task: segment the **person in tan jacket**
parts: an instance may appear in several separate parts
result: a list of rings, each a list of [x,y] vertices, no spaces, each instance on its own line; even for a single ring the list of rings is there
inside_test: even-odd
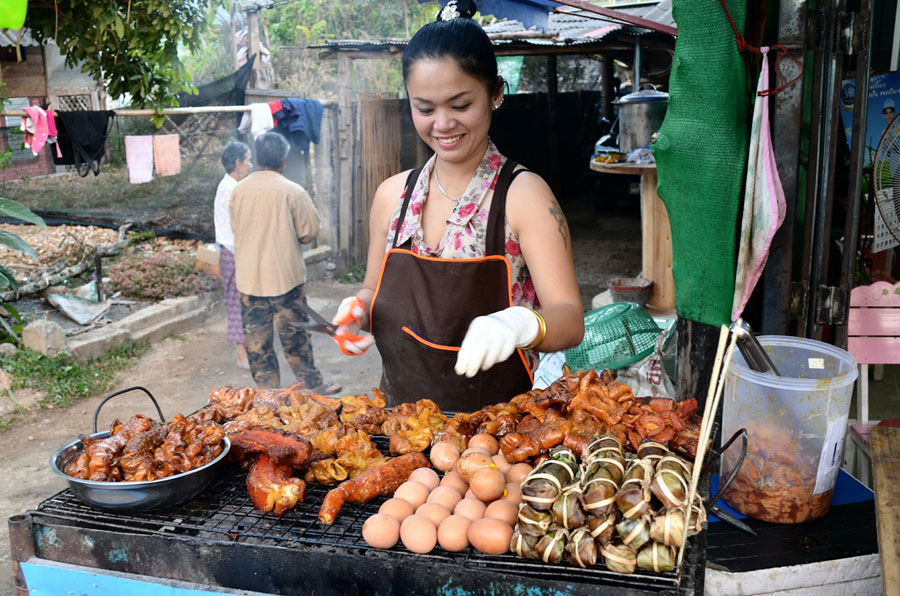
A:
[[[340,385],[324,382],[321,373],[315,366],[309,333],[298,324],[308,322],[308,318],[298,305],[307,303],[304,291],[305,267],[300,245],[315,240],[319,230],[319,218],[307,190],[282,175],[290,145],[282,135],[271,131],[255,140],[258,171],[249,175],[234,188],[230,208],[231,225],[234,233],[236,284],[241,296],[241,310],[245,345],[253,378],[259,387],[278,387],[280,383],[279,367],[273,345],[273,324],[278,333],[288,363],[299,380],[304,381],[307,387],[322,394],[331,394],[340,391]]]

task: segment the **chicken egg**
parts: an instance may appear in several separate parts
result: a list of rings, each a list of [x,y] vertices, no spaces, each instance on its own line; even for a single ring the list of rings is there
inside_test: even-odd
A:
[[[409,502],[400,498],[391,498],[384,502],[379,508],[378,513],[381,514],[388,515],[396,519],[398,523],[403,521],[407,517],[413,514],[415,510]]]
[[[483,518],[486,507],[483,502],[475,498],[466,498],[459,501],[453,511],[453,514],[457,516],[462,516],[472,521]]]
[[[470,487],[464,494],[464,498],[478,499],[472,491]]]
[[[471,521],[466,517],[454,514],[444,519],[439,526],[437,533],[438,542],[443,549],[450,552],[458,552],[467,548],[469,544],[467,536],[467,531]]]
[[[430,552],[434,547],[437,541],[437,529],[430,519],[424,516],[415,514],[406,518],[402,523],[400,527],[400,538],[404,546],[412,552],[419,554],[424,554]]]
[[[400,537],[400,523],[393,516],[382,514],[375,514],[368,518],[365,522],[362,529],[362,535],[367,544],[374,548],[383,549],[387,549],[396,545]]]
[[[510,482],[515,482],[521,484],[532,470],[532,466],[526,463],[515,463],[507,473],[507,480]]]
[[[443,520],[450,515],[450,510],[443,506],[437,503],[425,503],[418,508],[415,513],[417,515],[425,516],[433,522],[437,528]]]
[[[429,493],[428,487],[416,481],[408,480],[399,486],[394,494],[394,498],[399,498],[407,501],[414,509],[425,503]]]
[[[410,473],[409,480],[417,481],[424,485],[430,491],[439,486],[440,482],[440,478],[436,472],[429,468],[419,468]]]
[[[435,468],[440,471],[445,472],[453,469],[460,457],[460,453],[457,447],[451,441],[441,441],[431,447],[430,456],[430,461]]]
[[[491,466],[482,468],[475,472],[470,481],[470,489],[477,498],[485,502],[491,502],[501,497],[505,488],[506,482],[504,474],[495,466]]]
[[[462,456],[470,453],[481,453],[490,456],[492,455],[488,449],[484,447],[480,446],[472,446],[474,447],[469,447],[463,451]]]
[[[430,493],[427,498],[427,503],[436,503],[445,507],[448,511],[452,511],[456,505],[462,498],[460,494],[455,488],[448,486],[439,486]]]
[[[467,446],[468,448],[477,447],[482,447],[486,449],[490,455],[494,455],[498,453],[499,449],[499,444],[496,438],[487,433],[478,433],[471,438]]]
[[[484,518],[491,518],[498,519],[512,526],[516,524],[518,515],[518,507],[511,502],[503,499],[500,499],[487,506],[484,513]]]
[[[464,480],[462,478],[456,470],[451,470],[445,474],[445,476],[441,479],[440,486],[450,486],[456,489],[461,495],[466,493],[468,489],[468,483]]]
[[[513,482],[507,482],[505,489],[505,493],[502,499],[510,502],[517,506],[521,504],[522,500],[521,484]]]
[[[468,528],[467,537],[472,546],[485,554],[498,555],[508,551],[513,530],[512,526],[498,519],[490,518],[483,518],[472,523]]]
[[[506,459],[502,453],[498,453],[492,456],[492,460],[497,467],[505,474],[511,469],[512,465]]]
[[[493,462],[490,455],[484,452],[479,449],[475,449],[461,456],[456,465],[456,469],[462,478],[467,482],[471,482],[472,475],[478,470],[484,467],[490,466]]]

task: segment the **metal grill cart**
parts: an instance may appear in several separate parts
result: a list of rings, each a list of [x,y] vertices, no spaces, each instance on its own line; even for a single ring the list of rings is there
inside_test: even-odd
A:
[[[110,594],[110,584],[123,579],[134,580],[133,593],[155,593],[156,589],[175,590],[172,580],[206,586],[200,590],[187,590],[184,594],[235,590],[282,594],[538,594],[668,595],[702,593],[707,539],[704,532],[689,540],[680,574],[637,572],[629,576],[610,572],[601,564],[584,570],[567,564],[555,565],[521,559],[514,555],[488,556],[471,549],[459,554],[437,549],[428,555],[415,555],[400,546],[385,551],[373,549],[362,540],[361,531],[364,521],[379,508],[385,497],[365,504],[346,504],[331,527],[317,522],[318,509],[329,487],[309,483],[305,500],[279,518],[254,510],[245,486],[246,473],[234,466],[220,468],[210,486],[193,501],[161,513],[120,514],[107,512],[83,504],[67,489],[42,502],[36,509],[10,519],[11,550],[17,569],[17,581],[25,581],[32,591],[49,581],[62,582],[74,593]],[[386,452],[387,439],[377,436],[376,443]]]

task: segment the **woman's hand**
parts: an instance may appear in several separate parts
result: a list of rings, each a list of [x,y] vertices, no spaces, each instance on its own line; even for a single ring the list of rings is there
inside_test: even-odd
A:
[[[335,316],[332,320],[332,324],[338,326],[337,335],[344,335],[359,336],[360,331],[366,315],[364,301],[356,295],[344,299],[340,305]],[[356,341],[344,340],[341,345],[348,351],[354,354],[363,354],[374,342],[374,337],[366,334]]]
[[[514,306],[491,314],[475,318],[470,324],[459,351],[455,368],[457,374],[472,377],[481,370],[486,370],[496,364],[509,358],[516,348],[528,346],[537,338],[540,328],[536,314],[525,307]]]

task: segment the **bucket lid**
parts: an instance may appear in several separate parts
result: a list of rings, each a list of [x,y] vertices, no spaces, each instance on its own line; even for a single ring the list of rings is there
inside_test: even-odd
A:
[[[640,103],[667,102],[669,97],[668,93],[650,89],[642,90],[628,94],[613,102],[616,105]]]

